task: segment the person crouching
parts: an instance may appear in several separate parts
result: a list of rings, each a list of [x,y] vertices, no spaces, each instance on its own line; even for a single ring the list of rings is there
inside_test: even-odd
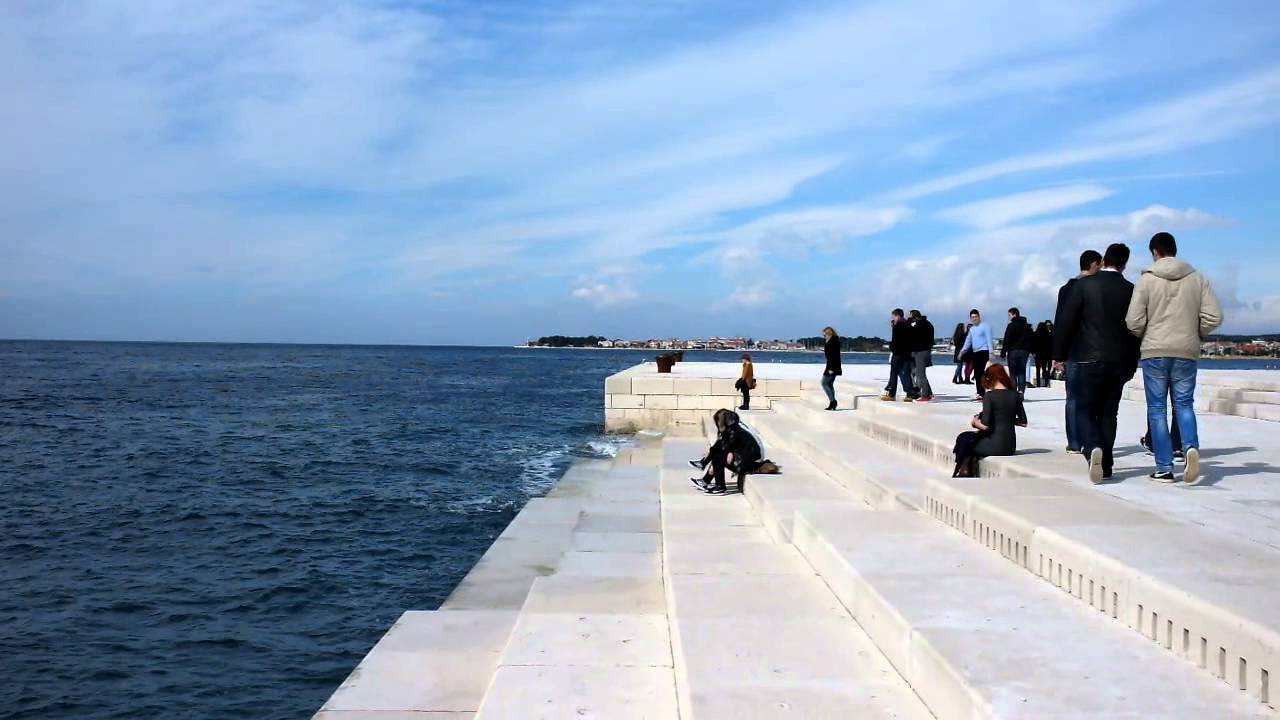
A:
[[[761,470],[767,463],[764,444],[757,433],[741,421],[736,412],[721,409],[712,416],[718,431],[716,440],[702,459],[689,461],[691,465],[705,471],[702,476],[689,479],[700,490],[711,495],[723,495],[727,493],[725,475],[726,468],[736,474],[739,493],[745,491],[745,475]]]

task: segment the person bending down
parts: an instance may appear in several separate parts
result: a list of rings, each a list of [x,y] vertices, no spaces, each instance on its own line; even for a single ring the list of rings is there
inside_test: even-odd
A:
[[[1016,453],[1016,427],[1026,427],[1027,419],[1021,397],[1015,388],[1014,383],[1003,366],[997,363],[987,368],[980,381],[986,390],[982,411],[971,419],[972,431],[963,432],[957,437],[955,446],[956,466],[952,477],[978,477],[978,462],[983,457],[1012,455]]]
[[[704,470],[704,475],[690,479],[693,485],[707,494],[716,495],[726,495],[725,471],[735,472],[739,492],[745,492],[745,476],[749,473],[757,472],[770,462],[766,459],[765,446],[758,434],[744,423],[734,411],[717,410],[713,417],[718,431],[717,438],[703,458],[689,461],[693,467]]]

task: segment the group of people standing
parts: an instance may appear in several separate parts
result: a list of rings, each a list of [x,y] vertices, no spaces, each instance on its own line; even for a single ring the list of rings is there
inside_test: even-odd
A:
[[[1028,424],[1023,404],[1030,360],[1035,357],[1036,385],[1047,387],[1055,374],[1066,382],[1066,452],[1085,456],[1090,480],[1096,484],[1112,477],[1118,413],[1125,386],[1142,367],[1149,425],[1141,443],[1154,455],[1156,468],[1148,477],[1156,482],[1176,482],[1174,462],[1185,463],[1184,480],[1192,485],[1200,481],[1199,440],[1194,407],[1194,395],[1201,340],[1222,325],[1222,310],[1207,279],[1177,256],[1176,240],[1169,232],[1155,233],[1148,245],[1153,264],[1142,272],[1136,285],[1123,277],[1131,255],[1127,244],[1112,243],[1103,254],[1088,249],[1079,258],[1080,273],[1060,287],[1054,319],[1041,322],[1033,329],[1017,307],[1010,308],[1000,353],[1009,366],[990,362],[995,348],[994,334],[978,309],[971,310],[968,325],[957,324],[954,336],[956,368],[953,383],[975,384],[982,410],[971,419],[972,430],[961,434],[956,443],[957,475],[976,474],[978,458],[1016,453],[1015,428]],[[922,312],[891,311],[890,374],[881,400],[894,401],[901,383],[905,401],[930,403],[934,398],[926,370],[932,363],[934,326]],[[834,381],[842,374],[840,337],[831,326],[823,329],[825,362],[822,385],[828,400],[827,410],[838,409]],[[749,407],[748,385],[753,384],[749,359],[744,359],[744,374],[738,385],[744,396],[743,410]],[[1169,406],[1173,407],[1173,427],[1169,427]]]
[[[1147,433],[1140,442],[1155,456],[1154,482],[1176,482],[1174,462],[1184,462],[1183,480],[1194,485],[1200,480],[1199,441],[1193,403],[1200,342],[1222,324],[1222,311],[1208,280],[1177,256],[1176,240],[1169,232],[1153,235],[1148,245],[1153,264],[1141,273],[1136,285],[1123,277],[1131,255],[1127,244],[1112,243],[1102,255],[1091,249],[1080,256],[1080,273],[1060,288],[1054,321],[1043,321],[1033,329],[1017,307],[1010,308],[1000,353],[1009,367],[990,361],[995,348],[993,332],[977,309],[971,310],[969,325],[958,324],[954,336],[956,369],[952,382],[967,385],[975,372],[977,397],[984,407],[970,422],[973,429],[958,436],[956,446],[956,475],[976,474],[978,458],[1016,452],[1015,428],[1028,422],[1023,405],[1030,359],[1035,356],[1036,384],[1047,386],[1055,373],[1065,378],[1067,452],[1085,456],[1090,480],[1096,485],[1112,477],[1118,412],[1126,383],[1142,368],[1147,404]],[[890,377],[881,400],[894,401],[901,382],[906,401],[927,402],[933,399],[924,370],[931,364],[932,326],[918,310],[906,315],[898,308],[891,313]],[[1167,409],[1172,398],[1173,424],[1170,428]]]
[[[1149,436],[1143,440],[1155,455],[1155,471],[1148,476],[1156,482],[1178,482],[1174,473],[1175,451],[1168,416],[1170,396],[1179,437],[1179,456],[1185,464],[1183,479],[1193,485],[1201,480],[1198,430],[1194,408],[1194,394],[1201,340],[1222,325],[1222,309],[1206,277],[1177,257],[1176,239],[1164,231],[1152,237],[1148,247],[1154,263],[1141,273],[1136,285],[1123,276],[1131,253],[1125,244],[1111,244],[1102,255],[1090,250],[1080,256],[1080,275],[1067,282],[1059,291],[1054,348],[1055,365],[1065,370],[1067,452],[1084,454],[1092,483],[1099,483],[1112,476],[1117,417],[1124,386],[1142,367]]]

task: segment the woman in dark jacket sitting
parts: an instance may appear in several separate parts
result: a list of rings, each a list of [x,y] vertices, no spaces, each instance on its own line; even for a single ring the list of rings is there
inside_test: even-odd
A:
[[[970,421],[974,430],[961,433],[957,438],[954,450],[956,457],[955,477],[978,477],[978,459],[993,456],[1008,456],[1016,453],[1016,438],[1015,427],[1026,427],[1027,421],[1022,400],[1004,366],[996,363],[989,366],[980,379],[987,391],[983,399],[983,410]]]

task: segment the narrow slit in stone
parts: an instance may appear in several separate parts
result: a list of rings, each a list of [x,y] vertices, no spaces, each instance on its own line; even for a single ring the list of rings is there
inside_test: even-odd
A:
[[[1261,672],[1260,695],[1260,700],[1264,703],[1269,704],[1269,674],[1267,669],[1262,669]]]
[[[1226,652],[1225,648],[1220,647],[1218,654],[1218,678],[1225,680],[1226,678]]]
[[[1189,657],[1191,652],[1190,641],[1190,634],[1189,629],[1184,627],[1183,630],[1183,646],[1182,650],[1184,657]]]
[[[1166,629],[1165,648],[1171,650],[1172,650],[1174,629],[1173,624],[1171,620],[1166,620]]]
[[[1247,662],[1245,658],[1241,657],[1239,658],[1238,683],[1239,690],[1246,691],[1247,689]]]

